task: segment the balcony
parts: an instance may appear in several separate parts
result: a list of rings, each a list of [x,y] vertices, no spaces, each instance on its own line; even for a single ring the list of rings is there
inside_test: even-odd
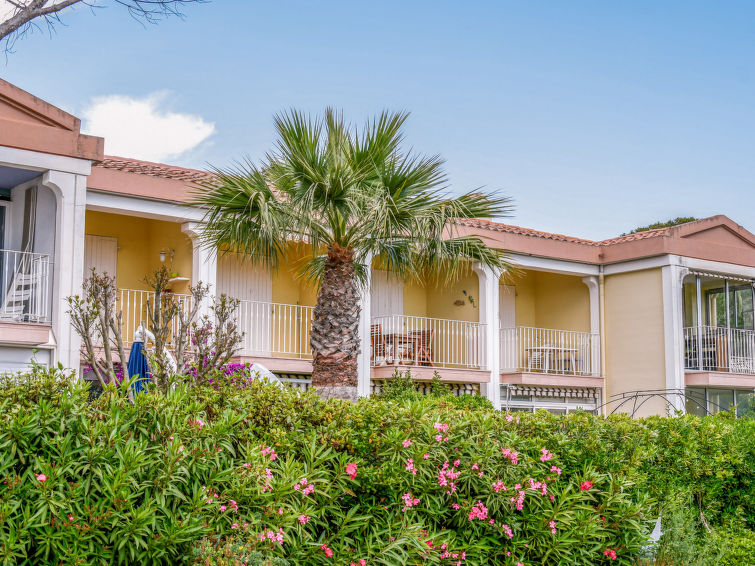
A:
[[[696,386],[703,385],[714,386],[755,387],[755,330],[709,326],[695,326],[683,328],[684,344],[684,357],[686,373],[686,384]]]
[[[243,339],[237,356],[244,361],[256,361],[273,370],[284,372],[311,372],[311,352],[309,334],[312,319],[313,307],[268,302],[240,301],[236,314],[239,331],[243,333]],[[146,327],[147,315],[147,301],[154,303],[154,293],[150,291],[129,289],[120,289],[119,294],[119,306],[123,314],[123,336],[125,345],[130,347],[136,329],[140,324]],[[191,295],[172,294],[173,299],[182,303],[185,308],[190,307]],[[174,322],[170,335],[169,345],[173,344],[178,327]]]
[[[311,372],[311,360],[310,331],[314,307],[279,303],[251,301],[240,301],[237,317],[239,329],[245,332],[239,356],[256,360],[270,368],[279,371],[302,372]]]
[[[49,327],[51,319],[51,292],[52,262],[49,255],[37,253],[8,250],[0,250],[0,341],[28,345],[37,345],[47,342],[50,336]]]
[[[518,326],[500,329],[501,382],[506,383],[536,385],[586,387],[602,387],[603,383],[600,372],[600,344],[599,335],[587,332],[560,330]]]
[[[417,379],[431,379],[436,369],[448,381],[489,382],[489,373],[485,371],[487,367],[485,347],[486,325],[475,322],[404,315],[388,315],[371,318],[371,354],[372,378],[382,379],[390,377],[396,369],[402,370],[409,369]]]

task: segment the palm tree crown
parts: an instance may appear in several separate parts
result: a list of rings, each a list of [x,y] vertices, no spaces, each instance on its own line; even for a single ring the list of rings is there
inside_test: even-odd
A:
[[[488,218],[509,213],[509,200],[473,192],[456,197],[446,196],[447,180],[440,156],[419,156],[402,150],[402,129],[408,114],[383,112],[359,131],[343,121],[342,115],[328,108],[323,119],[314,119],[294,110],[274,118],[278,136],[275,148],[260,166],[247,162],[229,170],[215,169],[212,180],[202,184],[195,193],[193,202],[207,209],[203,225],[204,243],[218,249],[232,249],[274,268],[284,259],[289,248],[307,242],[311,251],[301,273],[317,281],[320,287],[312,326],[313,384],[321,387],[350,388],[356,387],[356,356],[358,352],[358,288],[373,257],[401,278],[431,278],[442,281],[452,280],[474,260],[505,271],[509,266],[504,255],[486,246],[479,238],[457,233],[457,221],[468,218]]]

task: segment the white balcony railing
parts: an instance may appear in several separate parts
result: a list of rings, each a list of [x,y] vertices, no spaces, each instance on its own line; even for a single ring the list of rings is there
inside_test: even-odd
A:
[[[722,327],[698,326],[683,328],[685,351],[685,368],[692,370],[755,374],[755,331]]]
[[[116,307],[121,309],[122,315],[122,332],[124,343],[127,347],[132,343],[135,331],[141,325],[148,329],[148,323],[147,300],[155,309],[154,292],[150,291],[129,289],[120,289],[118,296],[119,303]],[[182,309],[189,310],[192,299],[190,295],[180,294],[170,294],[169,297],[178,302]],[[174,344],[176,334],[178,330],[178,322],[174,319],[171,326],[169,345]]]
[[[371,365],[395,364],[480,369],[487,367],[485,351],[485,339],[486,325],[475,322],[402,315],[372,317],[371,325]]]
[[[239,331],[244,334],[242,344],[238,354],[249,356],[270,356],[296,358],[311,358],[311,352],[309,334],[311,326],[313,307],[265,302],[249,301],[240,301],[236,316]],[[139,325],[147,326],[147,302],[151,301],[154,308],[154,293],[150,291],[129,289],[120,289],[118,300],[122,315],[122,329],[124,342],[128,347],[133,341],[134,334]],[[182,308],[189,309],[192,300],[190,295],[171,294],[172,299],[181,303]],[[177,321],[173,322],[169,346],[173,344],[178,327]]]
[[[44,254],[9,250],[0,250],[0,321],[46,323],[50,321],[50,299],[51,269],[52,263],[48,254]]]
[[[528,327],[515,327],[500,329],[501,372],[539,372],[553,374],[591,376],[600,376],[599,335],[586,332],[569,331]]]
[[[307,306],[243,300],[239,304],[237,321],[239,328],[245,334],[239,355],[256,356],[298,358],[311,359],[310,332],[314,307]]]

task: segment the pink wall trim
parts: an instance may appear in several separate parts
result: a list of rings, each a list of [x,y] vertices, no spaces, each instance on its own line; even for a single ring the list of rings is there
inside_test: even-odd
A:
[[[40,345],[49,342],[51,326],[47,324],[24,323],[8,322],[0,322],[0,343],[8,344],[31,345]]]
[[[755,388],[755,374],[744,374],[721,372],[704,372],[695,371],[695,372],[685,372],[685,384],[688,386],[713,387],[750,388]]]
[[[371,368],[371,379],[387,379],[392,377],[395,369],[404,372],[410,369],[413,380],[427,381],[432,379],[436,370],[441,376],[441,381],[446,382],[479,383],[486,383],[490,382],[490,372],[486,370],[481,370],[454,368],[443,368],[420,366],[398,366],[388,365],[384,366],[376,366]]]
[[[605,388],[605,379],[601,377],[578,376],[554,374],[519,372],[513,373],[501,373],[500,382],[519,385],[527,385],[557,387],[588,387]]]
[[[79,119],[17,87],[0,78],[0,145],[22,149],[85,159],[98,160],[102,159],[104,152],[104,138],[80,134],[81,123]]]

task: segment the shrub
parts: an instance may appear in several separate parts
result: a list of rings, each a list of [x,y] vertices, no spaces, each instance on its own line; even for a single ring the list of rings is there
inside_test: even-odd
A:
[[[719,534],[726,520],[736,520],[743,534],[725,544],[745,542],[750,510],[750,445],[744,440],[753,430],[727,417],[688,418],[634,421],[620,417],[604,419],[582,413],[563,418],[543,413],[515,415],[458,405],[454,396],[395,399],[379,397],[353,404],[234,378],[237,372],[216,372],[212,386],[180,387],[165,394],[147,390],[131,403],[110,384],[101,397],[89,404],[87,387],[63,373],[39,369],[5,382],[0,392],[0,516],[0,559],[5,563],[59,564],[163,563],[232,564],[371,564],[635,564],[659,509],[653,504],[674,492],[686,493],[704,512]],[[731,449],[727,459],[717,460],[714,475],[685,469],[712,454],[699,445],[708,434],[715,446]],[[743,500],[731,511],[725,506],[739,497]],[[746,493],[726,495],[737,484]],[[687,453],[681,443],[688,443],[697,453]]]

